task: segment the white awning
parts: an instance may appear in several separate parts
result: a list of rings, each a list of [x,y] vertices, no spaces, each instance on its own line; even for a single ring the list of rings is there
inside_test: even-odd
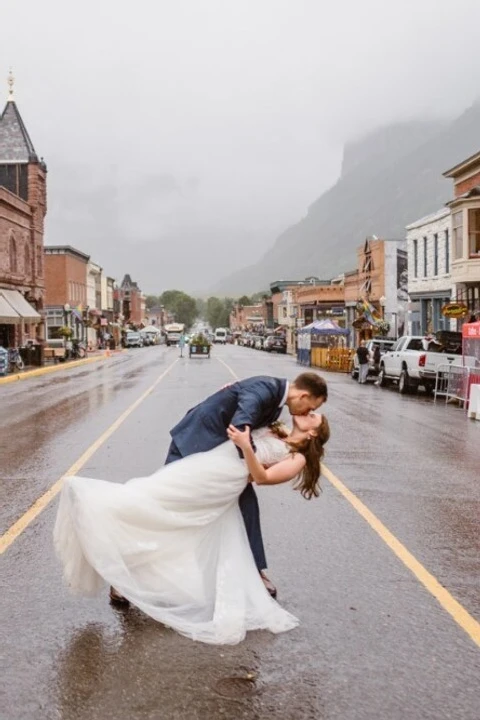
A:
[[[12,290],[0,289],[0,297],[2,296],[13,309],[18,316],[28,323],[41,323],[41,316],[24,298],[18,290]]]
[[[20,324],[20,316],[5,299],[1,294],[0,297],[0,324]]]

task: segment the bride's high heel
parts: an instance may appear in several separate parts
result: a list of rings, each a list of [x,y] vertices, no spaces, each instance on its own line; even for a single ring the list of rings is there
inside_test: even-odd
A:
[[[277,589],[265,574],[263,571],[260,571],[260,575],[264,583],[265,587],[271,596],[272,598],[276,599],[277,595]]]

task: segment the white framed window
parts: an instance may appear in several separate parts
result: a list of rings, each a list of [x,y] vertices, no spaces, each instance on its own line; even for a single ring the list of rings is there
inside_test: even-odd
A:
[[[480,208],[468,209],[468,225],[469,247],[469,257],[480,257]]]
[[[461,259],[463,256],[463,210],[461,210],[452,214],[452,226],[453,234],[452,238],[453,242],[453,260]]]

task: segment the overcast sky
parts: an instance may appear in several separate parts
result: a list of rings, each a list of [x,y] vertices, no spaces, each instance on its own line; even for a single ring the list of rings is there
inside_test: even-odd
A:
[[[71,244],[87,252],[115,277],[129,271],[147,292],[183,285],[186,291],[208,286],[217,274],[251,263],[287,226],[304,216],[309,204],[337,179],[344,142],[379,125],[402,119],[458,115],[479,96],[479,54],[480,0],[280,0],[86,0],[75,4],[61,0],[6,2],[1,12],[0,78],[5,78],[3,96],[7,97],[6,76],[11,65],[15,76],[15,98],[39,155],[44,156],[49,169],[49,208],[46,244]]]

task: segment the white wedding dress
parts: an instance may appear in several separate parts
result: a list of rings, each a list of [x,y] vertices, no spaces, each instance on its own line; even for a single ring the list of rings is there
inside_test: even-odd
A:
[[[62,489],[54,533],[55,549],[64,566],[64,576],[72,591],[88,595],[95,594],[106,585],[111,585],[149,616],[194,640],[220,644],[241,642],[248,630],[265,629],[277,633],[293,629],[299,621],[277,604],[267,592],[256,567],[248,541],[237,499],[247,483],[247,468],[232,442],[227,442],[210,451],[193,455],[165,466],[151,476],[131,480],[123,484],[81,477],[68,477]],[[259,460],[265,465],[281,461],[288,453],[285,443],[271,435],[267,429],[252,432]]]

